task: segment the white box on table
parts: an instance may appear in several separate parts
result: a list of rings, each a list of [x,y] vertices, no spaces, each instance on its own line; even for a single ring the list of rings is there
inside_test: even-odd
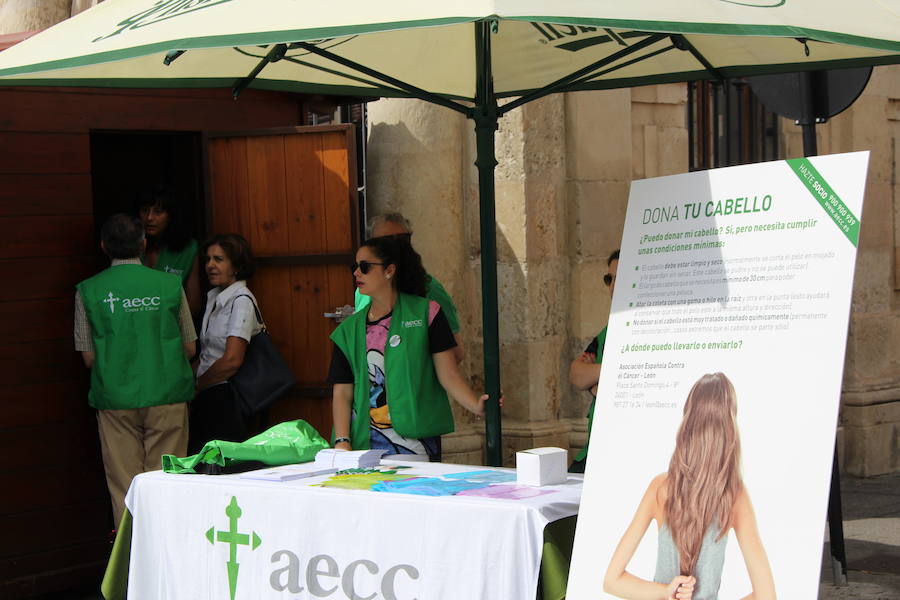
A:
[[[517,483],[525,485],[538,486],[551,485],[565,483],[567,479],[567,472],[568,454],[565,449],[554,447],[542,447],[516,452]]]

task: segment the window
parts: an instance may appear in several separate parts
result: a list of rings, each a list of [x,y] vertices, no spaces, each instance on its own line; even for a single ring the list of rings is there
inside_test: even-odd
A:
[[[722,81],[701,81],[688,83],[689,167],[691,171],[778,159],[778,116],[766,109],[753,93],[745,79],[729,79]]]

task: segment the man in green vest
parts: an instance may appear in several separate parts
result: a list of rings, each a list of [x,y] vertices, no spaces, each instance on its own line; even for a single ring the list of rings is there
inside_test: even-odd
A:
[[[569,468],[569,472],[584,473],[585,470],[597,392],[603,354],[608,329],[604,327],[596,337],[592,339],[590,343],[583,353],[571,363],[569,373],[570,383],[578,389],[588,391],[592,397],[587,416],[588,420],[587,435],[584,447],[576,456],[574,461]],[[607,259],[608,271],[603,280],[608,289],[611,297],[614,291],[620,252],[617,248]]]
[[[459,334],[460,324],[456,308],[450,295],[439,281],[428,273],[426,283],[426,297],[438,303],[447,319],[457,346],[452,350],[457,363],[461,362],[464,356],[462,342]],[[377,215],[369,220],[368,231],[368,238],[397,235],[412,237],[412,229],[410,223],[402,214],[395,212],[390,212]],[[370,297],[362,293],[357,289],[355,293],[355,307],[354,312],[360,312],[371,303]]]
[[[112,261],[109,268],[77,285],[75,301],[75,346],[91,371],[89,404],[96,409],[102,454],[116,525],[124,514],[124,496],[134,476],[142,472],[160,469],[162,454],[185,455],[187,440],[187,403],[193,397],[194,385],[189,359],[196,351],[196,334],[179,276],[142,266],[140,259],[146,245],[143,226],[138,219],[119,213],[107,220],[101,231],[101,247]]]

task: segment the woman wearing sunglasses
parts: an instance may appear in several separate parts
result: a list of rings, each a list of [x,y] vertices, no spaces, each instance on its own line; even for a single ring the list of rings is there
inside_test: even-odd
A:
[[[357,252],[353,272],[357,289],[372,299],[364,311],[355,313],[339,325],[331,336],[334,347],[328,382],[333,383],[334,446],[345,449],[386,449],[388,455],[403,455],[407,459],[441,461],[440,435],[453,431],[454,425],[448,396],[476,415],[482,416],[487,395],[477,396],[460,373],[452,350],[456,345],[446,317],[437,303],[425,298],[426,274],[419,256],[405,238],[394,236],[367,239]]]

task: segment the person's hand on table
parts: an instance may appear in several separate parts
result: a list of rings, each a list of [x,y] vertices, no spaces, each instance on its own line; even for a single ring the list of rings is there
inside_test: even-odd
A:
[[[345,441],[341,441],[333,445],[335,449],[348,450],[352,450],[352,446],[351,446],[350,442]]]

